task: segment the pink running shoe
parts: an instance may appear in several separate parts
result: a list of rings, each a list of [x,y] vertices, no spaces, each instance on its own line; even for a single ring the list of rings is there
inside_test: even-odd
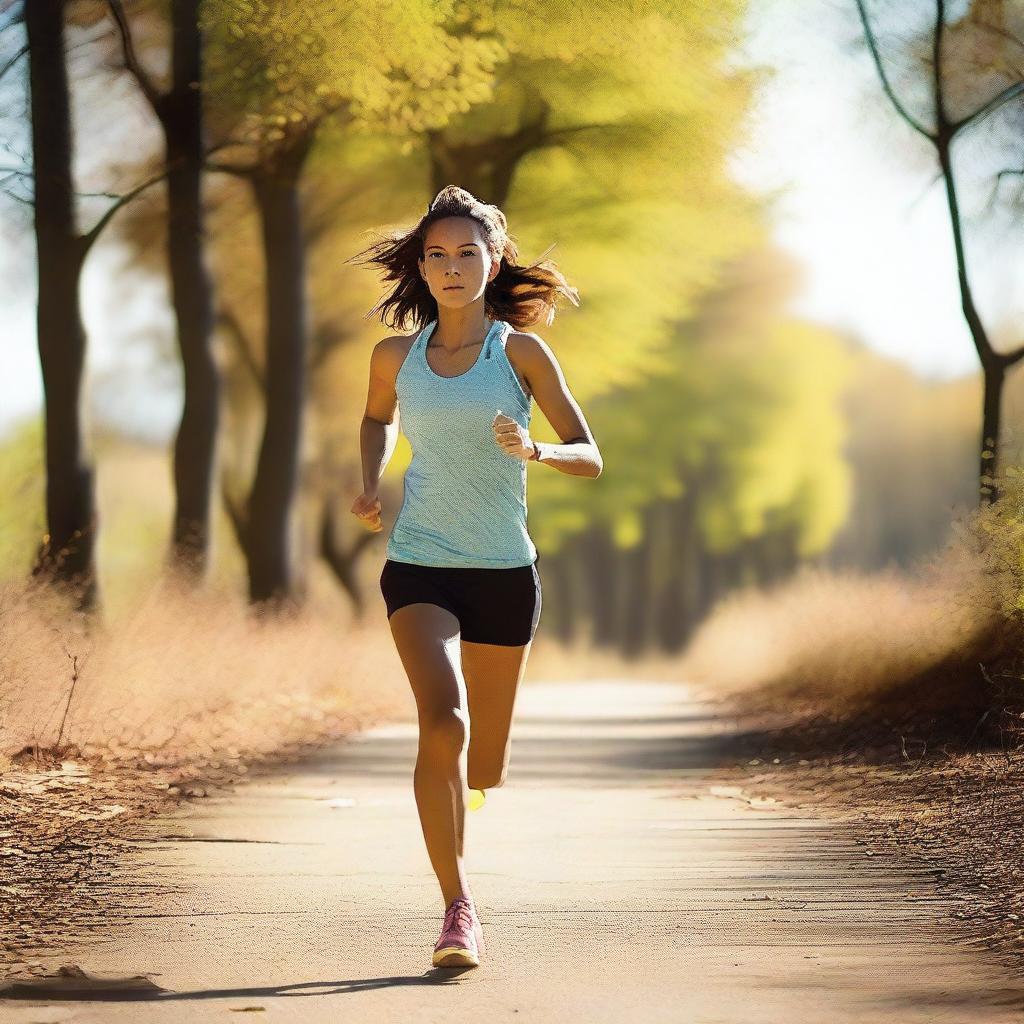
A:
[[[446,911],[441,933],[434,949],[432,962],[434,967],[472,967],[479,966],[480,958],[485,952],[482,928],[473,903],[465,897],[456,897]]]

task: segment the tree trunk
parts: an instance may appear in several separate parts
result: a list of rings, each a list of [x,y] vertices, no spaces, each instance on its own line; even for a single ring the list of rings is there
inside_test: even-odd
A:
[[[313,138],[305,134],[278,155],[277,161],[253,174],[252,183],[260,215],[266,272],[266,404],[265,425],[247,515],[247,550],[251,602],[281,602],[294,598],[295,575],[290,550],[291,519],[297,488],[305,389],[306,333],[305,265],[298,180]]]
[[[538,571],[542,576],[542,585],[544,589],[544,615],[549,616],[553,633],[563,644],[571,644],[577,636],[578,612],[575,601],[576,591],[573,576],[574,564],[571,546],[567,543],[558,553],[543,556],[543,571],[538,564]]]
[[[654,613],[652,560],[657,539],[656,532],[660,503],[647,506],[642,513],[643,525],[642,536],[638,544],[623,555],[625,603],[621,613],[621,645],[623,653],[628,657],[636,657],[647,647],[651,629],[651,621]]]
[[[37,332],[45,400],[47,532],[37,556],[34,573],[71,586],[81,609],[93,609],[98,601],[94,554],[97,519],[94,502],[92,469],[83,452],[80,405],[86,339],[79,306],[79,281],[85,247],[76,230],[72,189],[72,132],[68,81],[65,61],[63,0],[34,0],[23,7],[29,50],[38,281]]]
[[[683,555],[682,528],[688,494],[681,500],[664,502],[662,508],[665,524],[666,545],[664,555],[664,568],[667,578],[658,590],[654,607],[654,629],[656,641],[661,649],[671,651],[679,648],[678,639],[682,631],[681,625],[684,615],[683,586],[684,573],[693,569],[685,563]]]
[[[774,532],[770,528],[760,534],[750,542],[750,554],[756,584],[763,588],[770,586],[776,578],[777,567],[772,558],[772,547],[774,540]]]
[[[203,259],[204,222],[202,198],[202,169],[203,163],[201,91],[198,87],[201,74],[201,39],[198,26],[199,0],[182,0],[171,5],[173,49],[173,85],[163,105],[168,177],[168,253],[173,298],[184,377],[184,403],[174,450],[174,476],[176,496],[171,549],[172,563],[192,575],[204,575],[208,565],[211,503],[218,419],[219,375],[211,348],[213,323],[212,290]]]
[[[696,545],[696,574],[695,601],[693,625],[694,629],[710,612],[719,596],[719,589],[717,569],[717,555],[708,549],[702,537]]]
[[[644,646],[649,615],[649,546],[642,539],[636,546],[622,553],[624,593],[624,606],[621,610],[618,634],[619,644],[624,655],[636,656]]]
[[[352,601],[356,621],[361,621],[365,618],[366,600],[358,576],[358,568],[362,554],[376,540],[376,534],[363,532],[346,548],[340,544],[334,525],[336,514],[337,496],[332,494],[322,501],[319,540],[319,554],[327,564],[337,580]]]
[[[938,125],[935,142],[944,181],[956,257],[962,310],[982,366],[984,385],[979,478],[979,506],[995,503],[1000,495],[994,479],[998,471],[1000,411],[1003,386],[1007,365],[1020,358],[1021,350],[1010,356],[995,353],[975,302],[967,271],[967,261],[951,149],[954,134],[944,113],[941,76],[935,81]]]
[[[1004,365],[999,362],[989,362],[983,368],[983,421],[982,426],[979,477],[979,503],[983,504],[995,502],[1000,497],[995,478],[998,470],[999,453],[998,440],[1000,436],[1001,405],[1005,371]]]
[[[798,562],[796,544],[800,527],[794,524],[788,524],[766,532],[759,539],[755,559],[758,581],[763,586],[774,585],[792,574]]]
[[[663,649],[675,653],[683,648],[700,614],[699,593],[700,570],[696,516],[697,489],[687,482],[687,490],[681,498],[667,505],[665,513],[668,518],[666,561],[668,565],[669,579],[662,591],[656,606],[655,616],[658,639]]]
[[[737,552],[734,548],[725,551],[714,553],[712,560],[713,570],[712,574],[714,599],[715,605],[736,588],[739,576],[739,562]]]
[[[600,526],[591,526],[579,539],[576,546],[587,581],[593,645],[606,648],[615,642],[616,611],[616,585],[617,564],[615,549],[605,529]]]
[[[471,142],[452,142],[443,130],[427,131],[431,183],[435,194],[446,185],[456,181],[482,201],[505,207],[516,171],[525,157],[547,146],[555,144],[548,136],[551,105],[534,91],[525,101],[521,123],[510,133],[497,134]]]

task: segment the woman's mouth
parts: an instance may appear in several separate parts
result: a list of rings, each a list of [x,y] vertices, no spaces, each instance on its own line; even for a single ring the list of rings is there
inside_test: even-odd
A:
[[[458,290],[462,288],[464,286],[445,286],[443,290]]]

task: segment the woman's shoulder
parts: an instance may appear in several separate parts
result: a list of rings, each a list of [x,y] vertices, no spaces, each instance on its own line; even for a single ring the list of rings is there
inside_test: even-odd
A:
[[[505,352],[509,363],[515,372],[524,391],[529,399],[535,391],[530,378],[538,379],[538,370],[545,357],[546,344],[538,334],[513,328],[508,332],[505,342]]]
[[[374,349],[374,358],[378,360],[382,368],[388,371],[392,376],[396,376],[417,337],[419,332],[409,335],[395,335],[386,337],[377,343]]]
[[[551,354],[551,350],[546,341],[534,332],[522,331],[513,328],[508,332],[505,344],[506,354],[517,368],[521,367],[525,369],[544,361],[547,356]]]
[[[537,333],[525,330],[521,330],[510,325],[510,329],[507,333],[507,344],[512,344],[519,348],[526,349],[543,349],[547,347],[547,342]]]

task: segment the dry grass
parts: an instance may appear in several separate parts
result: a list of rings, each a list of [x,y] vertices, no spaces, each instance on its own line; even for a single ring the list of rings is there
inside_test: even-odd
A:
[[[347,713],[355,720],[386,717],[408,706],[408,687],[389,636],[370,615],[371,625],[356,624],[342,608],[311,607],[293,619],[261,621],[248,614],[239,597],[211,590],[190,594],[166,580],[139,597],[131,608],[91,628],[17,583],[0,586],[0,755],[10,756],[28,745],[72,744],[82,752],[115,759],[180,760],[202,755],[266,753],[300,739],[329,713]]]
[[[932,667],[988,628],[992,617],[962,597],[953,569],[929,578],[917,578],[892,570],[871,575],[849,571],[835,572],[806,568],[789,581],[769,591],[743,591],[724,601],[697,635],[685,661],[687,674],[699,681],[713,681],[725,692],[771,685],[776,695],[836,698],[873,694]]]
[[[981,539],[1000,514],[988,511],[958,523],[945,549],[906,572],[895,568],[880,572],[834,571],[805,567],[791,579],[768,590],[749,589],[734,593],[718,605],[696,635],[681,664],[683,677],[729,697],[743,695],[753,703],[800,701],[839,709],[869,706],[915,681],[927,692],[929,677],[1006,653],[997,638],[1008,633],[1014,619],[1013,604],[1021,584],[1019,566]],[[932,691],[937,700],[945,699],[949,687]]]

